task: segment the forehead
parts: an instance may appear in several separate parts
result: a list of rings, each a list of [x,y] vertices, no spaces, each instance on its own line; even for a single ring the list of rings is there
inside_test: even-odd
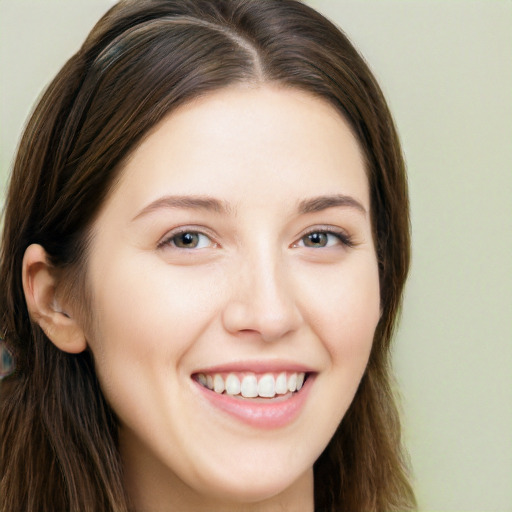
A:
[[[170,114],[151,131],[127,161],[122,172],[117,192],[133,204],[156,199],[163,193],[219,196],[236,207],[242,198],[249,199],[258,194],[267,201],[283,195],[299,199],[305,195],[329,195],[335,193],[351,193],[368,209],[368,187],[363,156],[358,143],[348,124],[337,110],[326,101],[301,90],[271,86],[253,86],[239,85],[211,93],[186,104]]]

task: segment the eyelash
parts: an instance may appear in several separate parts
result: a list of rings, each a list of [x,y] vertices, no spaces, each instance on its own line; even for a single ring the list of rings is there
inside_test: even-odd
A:
[[[320,227],[317,227],[310,230],[300,237],[299,241],[303,240],[307,237],[313,234],[326,234],[335,236],[340,242],[344,246],[350,248],[354,246],[353,238],[345,232],[328,226],[324,226]]]
[[[211,241],[214,246],[219,245],[212,241],[212,236],[205,233],[201,231],[196,229],[186,228],[181,229],[173,232],[169,235],[165,237],[162,241],[158,243],[158,248],[161,248],[165,246],[172,246],[177,249],[190,250],[190,248],[179,247],[172,241],[180,236],[188,234],[201,236],[206,237]],[[195,247],[191,249],[196,249]]]
[[[299,240],[292,245],[294,247],[298,247],[298,244],[308,237],[314,234],[323,234],[332,235],[336,237],[342,245],[349,248],[355,246],[352,237],[343,231],[326,226],[323,227],[317,227],[310,230],[301,236]],[[214,246],[219,246],[213,241],[211,236],[198,230],[187,228],[183,228],[178,231],[176,231],[165,237],[162,241],[158,243],[158,248],[170,245],[177,249],[188,250],[196,249],[196,247],[190,248],[182,247],[178,247],[174,241],[177,237],[188,234],[207,237],[211,241]],[[318,247],[320,248],[324,248],[329,246]]]

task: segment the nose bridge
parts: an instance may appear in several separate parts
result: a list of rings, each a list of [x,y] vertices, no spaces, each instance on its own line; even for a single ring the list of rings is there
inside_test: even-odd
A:
[[[252,274],[252,281],[254,307],[263,314],[268,315],[273,311],[277,311],[292,305],[293,301],[289,283],[287,278],[286,271],[280,251],[273,247],[268,247],[266,243],[256,252],[251,262]]]
[[[264,341],[272,341],[277,340],[298,327],[300,320],[300,315],[296,304],[292,281],[289,275],[289,271],[281,250],[266,240],[260,240],[248,250],[243,252],[242,256],[243,262],[225,312],[226,327],[233,332],[250,332],[257,333]]]

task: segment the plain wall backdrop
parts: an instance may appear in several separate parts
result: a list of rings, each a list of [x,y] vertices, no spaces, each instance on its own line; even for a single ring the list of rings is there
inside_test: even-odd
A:
[[[401,135],[409,172],[413,230],[413,264],[395,348],[395,367],[401,391],[405,440],[411,456],[420,511],[512,512],[512,0],[312,0],[308,3],[319,9],[343,29],[367,59],[388,99]],[[96,20],[114,3],[108,0],[0,0],[0,169],[1,203],[16,145],[26,118],[43,88],[78,47]]]

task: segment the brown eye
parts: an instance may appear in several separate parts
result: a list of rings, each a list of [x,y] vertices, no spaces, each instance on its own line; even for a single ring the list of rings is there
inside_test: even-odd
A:
[[[188,233],[182,233],[173,237],[172,240],[175,245],[180,248],[193,248],[197,247],[199,240],[199,235],[196,233],[192,233],[186,232]]]
[[[352,247],[354,245],[350,236],[343,232],[331,231],[326,229],[326,230],[311,231],[302,237],[296,245],[298,248],[298,246],[310,248],[326,248],[340,246]]]
[[[188,231],[176,234],[169,239],[167,243],[181,249],[199,249],[211,246],[212,243],[209,237],[201,233]]]
[[[324,232],[313,232],[303,237],[304,244],[306,247],[319,248],[328,246],[329,238],[329,234]],[[335,237],[331,233],[330,237]]]

